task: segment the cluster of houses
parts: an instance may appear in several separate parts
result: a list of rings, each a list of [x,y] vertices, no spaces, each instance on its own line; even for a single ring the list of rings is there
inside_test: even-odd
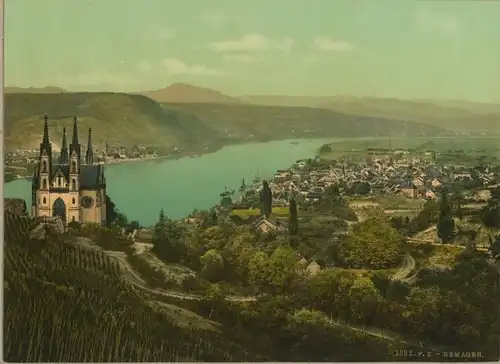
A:
[[[339,186],[340,194],[356,194],[355,186],[362,183],[370,187],[365,189],[365,193],[376,194],[400,194],[412,199],[422,198],[427,199],[436,199],[443,188],[451,190],[453,184],[473,182],[474,186],[487,188],[500,182],[500,177],[487,167],[481,169],[474,169],[463,166],[448,166],[438,165],[432,162],[415,158],[402,159],[395,162],[388,156],[383,156],[375,159],[370,165],[358,164],[322,167],[316,169],[305,162],[298,162],[288,169],[279,171],[269,180],[269,186],[273,194],[273,203],[277,206],[286,206],[291,196],[303,203],[315,203],[320,201],[326,189],[333,184]],[[241,202],[256,197],[261,187],[247,189],[243,195]],[[483,199],[487,198],[477,193],[470,198]]]

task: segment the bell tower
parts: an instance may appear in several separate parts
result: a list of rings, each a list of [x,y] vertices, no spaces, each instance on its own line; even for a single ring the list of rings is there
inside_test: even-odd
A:
[[[42,141],[40,145],[40,152],[38,170],[38,206],[39,216],[50,216],[50,179],[52,171],[52,146],[49,139],[48,128],[48,118],[46,114],[44,117],[44,128]]]
[[[62,145],[60,154],[60,158],[59,163],[65,165],[69,164],[69,153],[67,143],[66,127],[64,127],[63,130]]]
[[[88,141],[87,146],[85,159],[85,163],[88,165],[93,165],[94,157],[93,153],[92,140],[92,136],[91,132],[92,132],[91,128],[89,128],[88,135]]]
[[[68,222],[75,221],[80,221],[80,178],[81,156],[81,148],[78,139],[77,119],[75,115],[74,119],[72,141],[69,150],[69,183],[69,207]]]

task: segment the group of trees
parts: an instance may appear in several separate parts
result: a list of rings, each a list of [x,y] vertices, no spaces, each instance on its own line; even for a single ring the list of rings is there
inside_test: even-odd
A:
[[[341,326],[330,325],[330,321],[346,323],[356,326],[376,327],[394,333],[400,333],[402,339],[423,343],[425,347],[436,345],[451,351],[482,351],[484,360],[498,358],[498,341],[500,337],[500,306],[498,299],[500,292],[500,272],[488,262],[485,255],[471,250],[461,254],[452,269],[440,273],[434,272],[421,276],[414,287],[392,280],[381,274],[366,273],[362,276],[351,270],[338,268],[324,269],[314,276],[293,275],[291,267],[287,262],[292,255],[287,248],[280,248],[268,258],[261,252],[251,258],[252,264],[250,270],[251,284],[269,287],[272,295],[261,298],[255,303],[246,305],[223,303],[216,307],[209,305],[212,318],[223,322],[239,340],[258,333],[257,337],[264,337],[270,351],[280,344],[275,339],[286,332],[288,345],[294,346],[296,335],[307,327],[312,333],[324,326],[322,333],[331,339],[326,328],[338,327],[347,336],[349,331]],[[307,345],[302,347],[301,358],[315,360],[324,355],[323,359],[332,355],[342,355],[368,343],[366,336],[362,342],[333,346],[318,347],[308,340],[305,335],[302,339]],[[378,343],[377,347],[389,355],[389,348]],[[362,354],[352,356],[360,361]],[[290,360],[284,353],[281,360]],[[252,344],[257,345],[259,339],[253,339]],[[276,264],[278,269],[273,269],[272,264]],[[321,343],[320,337],[313,336]]]
[[[401,263],[404,251],[404,238],[397,230],[390,226],[389,221],[382,217],[374,217],[363,221],[353,226],[349,235],[340,241],[337,261],[347,267],[353,268],[376,269],[381,269],[394,267]]]

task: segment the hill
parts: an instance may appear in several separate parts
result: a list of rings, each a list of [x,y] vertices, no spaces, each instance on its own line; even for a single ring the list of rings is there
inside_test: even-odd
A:
[[[85,138],[86,129],[92,127],[94,144],[99,147],[105,144],[129,146],[140,144],[151,146],[178,147],[199,151],[206,147],[214,148],[226,144],[250,140],[257,141],[265,141],[288,138],[315,137],[342,137],[401,136],[433,136],[447,134],[443,129],[415,122],[393,120],[377,117],[357,116],[339,113],[331,110],[302,107],[282,107],[253,105],[190,103],[159,103],[146,96],[114,93],[80,93],[34,94],[7,94],[5,98],[5,139],[7,148],[35,148],[39,146],[43,125],[43,117],[46,112],[49,117],[49,131],[55,146],[60,144],[63,126],[70,126],[72,118],[76,115],[80,121],[81,138]]]
[[[10,362],[163,362],[190,361],[244,361],[249,355],[240,346],[234,345],[215,331],[195,327],[185,328],[172,316],[167,315],[151,301],[144,298],[123,279],[120,264],[101,251],[90,249],[65,241],[64,237],[49,231],[43,240],[32,241],[27,233],[32,225],[30,218],[7,215],[5,235],[4,304],[4,358]]]
[[[17,87],[14,86],[10,87],[6,87],[4,88],[4,92],[5,94],[16,93],[33,93],[42,94],[63,93],[67,93],[68,91],[59,87],[51,86],[47,86],[42,88],[28,87],[30,88]]]
[[[4,133],[7,148],[35,148],[39,145],[43,126],[43,117],[46,112],[49,117],[49,132],[55,146],[61,143],[63,126],[71,126],[73,116],[78,116],[80,123],[80,131],[83,144],[86,139],[85,135],[88,128],[92,127],[94,144],[99,147],[104,146],[107,141],[111,145],[131,146],[135,144],[142,144],[150,146],[180,147],[198,145],[203,143],[218,144],[218,134],[193,116],[172,110],[165,110],[158,103],[151,99],[140,95],[109,93],[63,93],[61,94],[7,94],[5,98],[5,129]]]
[[[391,120],[378,117],[358,116],[345,114],[326,109],[303,107],[290,107],[251,105],[198,104],[162,103],[166,109],[194,115],[204,123],[222,134],[225,138],[235,140],[256,140],[261,141],[288,138],[317,137],[350,137],[403,136],[430,135],[434,136],[448,134],[445,130],[424,124],[407,121]]]
[[[384,118],[419,122],[464,134],[500,134],[500,104],[477,103],[465,101],[404,100],[388,98],[350,97],[348,96],[318,97],[254,95],[241,97],[245,101],[255,104],[264,105],[297,106],[320,108],[325,108],[351,115],[370,116]]]
[[[225,95],[218,91],[207,88],[200,87],[182,83],[177,83],[165,88],[149,91],[139,93],[159,102],[180,103],[211,103],[234,104],[243,104],[247,103],[237,98],[236,98]]]

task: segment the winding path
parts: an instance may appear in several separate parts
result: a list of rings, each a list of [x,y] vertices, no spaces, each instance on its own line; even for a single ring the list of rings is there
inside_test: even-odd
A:
[[[416,267],[416,262],[414,258],[409,254],[407,253],[404,258],[402,267],[401,267],[399,271],[394,274],[391,278],[393,280],[398,280],[403,281],[407,280],[412,272]]]
[[[145,282],[129,263],[126,259],[126,253],[114,251],[103,251],[103,252],[114,259],[116,259],[127,274],[125,279],[137,289],[142,291],[167,297],[185,300],[202,300],[203,296],[179,292],[147,287]],[[393,342],[398,342],[405,345],[416,347],[422,347],[422,343],[414,340],[402,340],[399,335],[388,331],[376,328],[370,328],[359,326],[354,326],[348,323],[343,322],[339,320],[329,320],[330,325],[344,328],[353,331],[359,332],[364,334]],[[405,258],[402,269],[395,275],[402,280],[414,269],[416,262],[409,254]],[[258,298],[254,296],[246,297],[226,296],[226,300],[233,302],[255,302]],[[82,240],[79,244],[90,249],[99,248],[96,246],[91,246],[87,241],[85,245]],[[442,351],[443,348],[428,346],[428,348],[437,351]]]
[[[158,288],[153,288],[147,287],[146,283],[135,270],[134,270],[126,259],[125,253],[113,251],[103,251],[109,256],[117,260],[122,268],[126,271],[128,280],[135,288],[151,293],[163,296],[185,300],[199,300],[203,299],[203,296],[169,290],[165,290]],[[226,296],[226,300],[233,302],[249,302],[256,301],[256,297],[246,297]]]

